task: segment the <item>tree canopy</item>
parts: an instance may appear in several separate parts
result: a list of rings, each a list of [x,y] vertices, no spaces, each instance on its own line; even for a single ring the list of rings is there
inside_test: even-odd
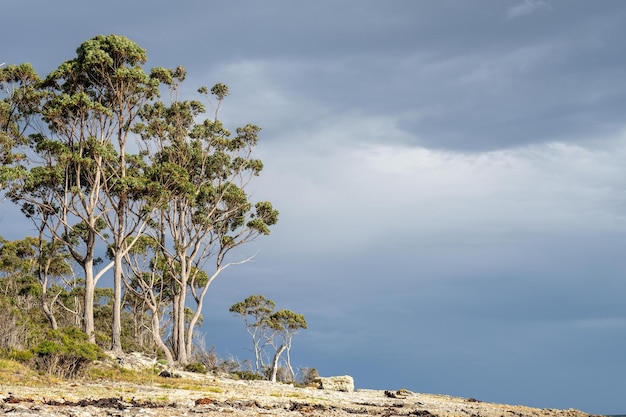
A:
[[[285,368],[290,374],[289,379],[293,382],[296,376],[291,363],[290,352],[294,335],[300,330],[308,327],[303,315],[290,310],[282,309],[274,312],[275,305],[274,301],[270,300],[259,294],[249,296],[244,300],[234,304],[230,307],[229,311],[242,317],[253,343],[255,355],[255,373],[266,373],[269,379],[275,383],[280,363],[281,355],[286,351]],[[265,362],[266,347],[271,347],[274,351],[271,363]]]
[[[62,286],[65,294],[74,293],[74,302],[62,304],[61,310],[74,313],[90,341],[107,340],[113,350],[121,350],[125,309],[139,309],[148,319],[152,342],[170,362],[188,363],[192,354],[195,328],[202,321],[203,300],[212,282],[226,268],[249,261],[251,257],[237,258],[232,251],[263,235],[268,235],[279,214],[268,201],[254,201],[246,190],[263,169],[263,163],[252,156],[262,130],[252,123],[229,131],[219,119],[219,111],[230,90],[219,82],[211,88],[199,87],[197,99],[183,100],[178,99],[186,74],[184,67],[145,69],[147,51],[129,39],[118,35],[99,35],[80,44],[74,58],[64,62],[42,79],[29,64],[0,67],[0,188],[37,227],[38,263],[49,262],[53,250],[70,270],[62,273],[75,277]],[[97,334],[99,282],[110,271],[113,276],[108,337]],[[55,320],[53,299],[61,302],[59,291],[47,292],[57,282],[43,278],[61,273],[51,263],[45,271],[39,265],[36,284],[47,297],[40,302],[52,324]],[[216,111],[210,115],[205,114],[208,101]],[[10,242],[4,242],[5,253],[10,250]],[[142,325],[135,321],[136,334]]]

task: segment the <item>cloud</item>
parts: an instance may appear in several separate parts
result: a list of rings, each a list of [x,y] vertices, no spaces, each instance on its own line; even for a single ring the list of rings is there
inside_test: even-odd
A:
[[[507,18],[510,20],[527,16],[540,11],[547,11],[552,10],[552,6],[546,2],[541,0],[524,0],[524,1],[508,8],[507,14]]]
[[[439,247],[470,244],[477,247],[534,239],[538,236],[607,232],[625,229],[626,200],[620,190],[626,185],[620,176],[622,162],[626,157],[626,135],[588,140],[593,143],[603,142],[603,148],[558,142],[476,154],[434,150],[408,145],[407,133],[397,128],[394,118],[349,112],[323,118],[316,124],[286,133],[260,145],[259,156],[266,166],[254,195],[274,202],[282,216],[269,245],[280,245],[283,253],[304,257],[311,253],[330,255],[340,253],[346,256],[371,251],[384,239],[387,251],[399,250],[405,245]],[[334,231],[332,239],[327,238],[329,231]]]

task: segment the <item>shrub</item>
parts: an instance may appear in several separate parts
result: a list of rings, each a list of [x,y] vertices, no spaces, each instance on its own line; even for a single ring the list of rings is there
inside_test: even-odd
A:
[[[34,355],[32,351],[26,350],[10,349],[3,354],[3,356],[9,359],[14,360],[20,362],[28,362],[32,359]]]
[[[319,378],[319,374],[316,368],[302,368],[300,371],[301,377],[301,381],[300,381],[302,385],[306,386],[312,383],[318,378]]]
[[[241,370],[239,371],[235,371],[230,374],[238,378],[236,379],[247,380],[264,380],[265,378],[261,375],[254,373],[250,371]]]
[[[72,378],[83,376],[87,371],[91,363],[96,360],[104,357],[102,350],[96,345],[89,342],[86,334],[74,327],[61,330],[48,331],[46,339],[33,348],[31,350],[34,356],[33,360],[36,368],[50,375],[63,378]]]
[[[197,373],[206,374],[207,373],[207,369],[205,365],[199,362],[195,362],[193,363],[187,364],[184,368],[185,371]]]
[[[11,304],[12,301],[3,297],[0,300],[0,322],[3,324],[0,327],[0,348],[5,349],[21,349],[28,348],[28,340],[30,336],[28,326],[28,316]]]

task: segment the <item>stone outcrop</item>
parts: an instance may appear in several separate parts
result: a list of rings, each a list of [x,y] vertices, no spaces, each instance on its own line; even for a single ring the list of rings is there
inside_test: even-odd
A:
[[[155,358],[151,358],[144,354],[136,352],[130,353],[126,353],[107,351],[106,354],[110,359],[120,367],[128,370],[135,371],[150,369],[156,369],[158,368],[163,369],[163,365],[159,364]]]
[[[0,415],[19,417],[167,417],[175,416],[214,417],[255,417],[262,416],[285,417],[362,417],[382,416],[413,417],[504,417],[592,417],[577,410],[536,409],[527,407],[486,403],[472,398],[467,399],[440,395],[415,393],[403,389],[382,391],[360,389],[351,393],[307,388],[299,388],[284,384],[271,384],[266,381],[248,381],[220,379],[213,375],[204,375],[204,382],[195,381],[191,384],[182,379],[167,384],[167,388],[153,383],[141,385],[116,381],[83,382],[61,381],[36,387],[0,384]],[[176,388],[177,382],[192,389]]]
[[[354,379],[350,376],[346,375],[344,376],[322,377],[315,378],[314,383],[321,389],[331,391],[350,392],[354,392]]]

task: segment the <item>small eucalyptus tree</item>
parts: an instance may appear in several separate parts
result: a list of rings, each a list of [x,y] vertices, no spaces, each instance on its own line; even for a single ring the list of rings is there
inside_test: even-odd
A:
[[[293,336],[301,329],[307,329],[307,324],[303,315],[289,310],[279,310],[268,317],[267,321],[269,327],[273,332],[270,338],[270,342],[276,350],[272,363],[270,375],[270,380],[276,383],[276,377],[279,366],[279,360],[282,353],[286,350],[286,359],[285,364],[291,375],[292,382],[296,378],[291,363],[290,353]]]
[[[257,366],[256,371],[262,370],[272,382],[276,382],[281,357],[283,353],[287,351],[284,363],[291,375],[291,381],[295,380],[295,375],[291,363],[290,352],[294,335],[300,330],[308,328],[304,315],[284,309],[274,312],[275,303],[271,300],[266,299],[263,295],[252,295],[244,300],[234,304],[230,307],[229,311],[242,317],[253,342]],[[263,361],[264,349],[269,346],[274,349],[272,360],[268,367]]]
[[[51,242],[35,237],[25,237],[24,239],[13,241],[6,241],[0,237],[0,287],[2,295],[11,298],[14,304],[19,305],[21,299],[32,298],[39,299],[38,306],[54,331],[58,328],[56,312],[57,307],[63,307],[59,297],[71,287],[67,278],[72,276],[72,271],[68,261],[68,255],[62,246],[57,242]],[[27,307],[26,312],[31,313],[31,309]]]
[[[268,319],[273,312],[275,307],[274,301],[268,299],[261,295],[251,295],[242,301],[232,305],[229,310],[231,312],[241,316],[246,326],[246,330],[252,339],[255,356],[255,372],[258,374],[265,371],[266,367],[263,355],[263,350],[267,341]]]

